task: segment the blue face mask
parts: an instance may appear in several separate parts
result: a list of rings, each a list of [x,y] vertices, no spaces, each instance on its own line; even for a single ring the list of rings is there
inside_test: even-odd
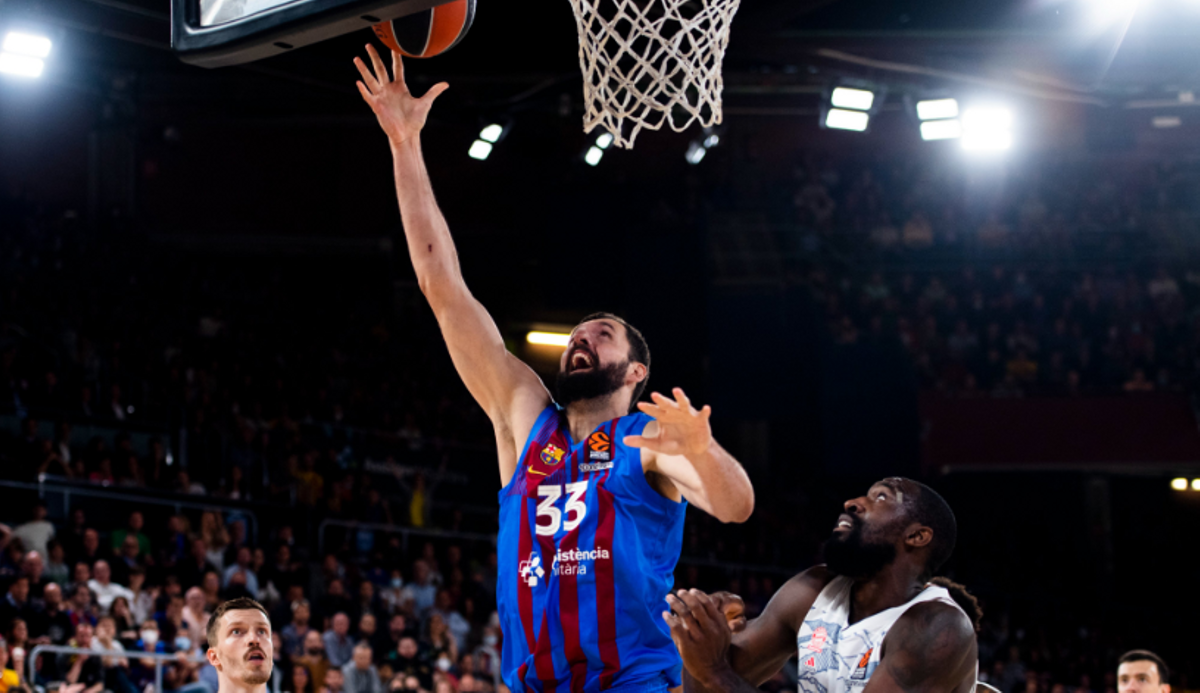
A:
[[[188,652],[191,648],[191,644],[190,639],[186,636],[178,636],[175,640],[175,647],[177,651]]]
[[[391,584],[393,588],[401,588],[403,584],[402,578],[396,577],[391,579]]]

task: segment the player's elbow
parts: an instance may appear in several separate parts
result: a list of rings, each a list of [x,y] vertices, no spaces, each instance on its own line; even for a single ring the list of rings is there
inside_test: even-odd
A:
[[[722,523],[744,523],[750,518],[754,511],[755,503],[753,488],[748,485],[746,489],[724,505],[717,517]]]

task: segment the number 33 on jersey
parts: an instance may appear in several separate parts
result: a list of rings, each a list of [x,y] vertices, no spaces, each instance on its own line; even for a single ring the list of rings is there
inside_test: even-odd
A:
[[[636,686],[642,689],[678,686],[681,666],[667,627],[658,614],[667,608],[664,596],[672,589],[675,564],[681,550],[685,504],[662,497],[644,478],[640,450],[620,444],[626,435],[638,435],[652,418],[637,412],[600,425],[585,441],[571,441],[565,414],[551,405],[539,417],[523,449],[516,474],[499,495],[501,509],[498,545],[498,606],[504,637],[502,672],[512,692],[601,691]]]

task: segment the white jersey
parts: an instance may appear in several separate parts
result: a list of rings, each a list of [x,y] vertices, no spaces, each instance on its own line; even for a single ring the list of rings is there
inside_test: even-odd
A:
[[[940,601],[961,610],[945,588],[930,584],[919,594],[906,603],[880,612],[853,624],[849,624],[852,579],[837,576],[821,591],[801,626],[797,639],[799,653],[798,676],[800,693],[845,693],[861,690],[879,665],[882,653],[882,644],[889,630],[910,607],[921,602]]]

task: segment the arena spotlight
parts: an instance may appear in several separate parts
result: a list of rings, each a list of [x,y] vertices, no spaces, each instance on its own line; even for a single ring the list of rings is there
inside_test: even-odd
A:
[[[959,114],[959,108],[957,100],[953,98],[924,100],[916,102],[916,110],[918,118],[922,121],[939,120],[953,118],[957,118]]]
[[[472,144],[468,152],[469,157],[478,160],[486,160],[493,150],[495,145],[507,134],[508,130],[507,126],[495,122],[484,127],[481,131],[478,137]]]
[[[1184,478],[1176,478],[1171,481],[1171,486],[1173,490],[1180,491],[1187,491],[1189,484],[1188,479]]]
[[[1200,491],[1200,478],[1196,479],[1193,479],[1191,483],[1191,487],[1193,491]]]
[[[955,118],[950,119],[925,121],[920,124],[920,133],[923,140],[928,141],[955,139],[962,136],[962,129],[961,122]]]
[[[824,117],[824,126],[828,128],[862,132],[866,130],[869,124],[870,116],[867,112],[834,108],[830,108]]]
[[[37,78],[43,73],[45,65],[44,58],[48,57],[52,48],[52,41],[44,36],[17,31],[8,31],[0,45],[0,72],[24,77]]]
[[[529,344],[559,347],[565,348],[569,342],[570,338],[570,334],[540,331],[531,331],[527,333],[526,340]]]
[[[704,158],[707,152],[707,148],[703,146],[703,143],[699,141],[692,141],[689,145],[685,158],[689,164],[696,165],[700,163]]]
[[[875,101],[875,93],[869,90],[846,87],[837,87],[831,92],[830,103],[835,108],[862,111],[870,111]]]
[[[1001,107],[983,106],[966,109],[962,115],[962,145],[965,150],[984,152],[1004,151],[1010,149],[1013,143],[1012,129],[1013,117],[1011,110]]]
[[[591,166],[597,166],[601,160],[605,151],[611,146],[615,138],[610,132],[602,132],[596,139],[593,145],[588,148],[584,155],[584,161]]]

